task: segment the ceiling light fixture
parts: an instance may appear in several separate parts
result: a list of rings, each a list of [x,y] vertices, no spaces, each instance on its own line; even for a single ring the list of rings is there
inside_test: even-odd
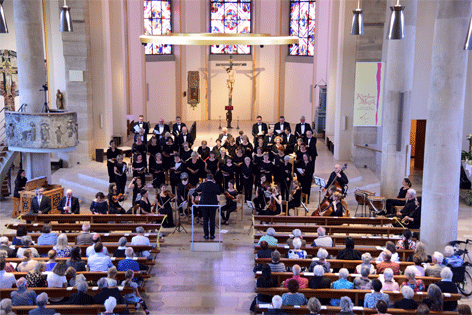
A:
[[[0,33],[8,33],[8,29],[3,8],[3,0],[0,0]]]
[[[61,9],[60,20],[60,31],[63,32],[72,32],[73,30],[73,26],[71,17],[70,12],[70,7],[67,6],[66,0],[64,0],[64,5]]]
[[[398,0],[397,0],[397,4],[394,6],[390,7],[391,11],[391,15],[388,32],[387,39],[392,40],[399,40],[404,39],[405,34],[404,33],[405,24],[404,17],[404,11],[405,7],[400,5]]]
[[[363,13],[362,9],[360,7],[360,0],[358,0],[358,4],[357,9],[353,11],[353,17],[352,22],[351,35],[363,35],[364,33]]]

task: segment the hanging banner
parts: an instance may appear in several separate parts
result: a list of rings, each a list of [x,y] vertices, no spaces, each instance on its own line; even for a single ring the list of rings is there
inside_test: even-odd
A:
[[[384,71],[384,64],[379,62],[358,62],[356,65],[355,92],[354,105],[354,113],[353,126],[381,126],[382,120],[383,89]]]

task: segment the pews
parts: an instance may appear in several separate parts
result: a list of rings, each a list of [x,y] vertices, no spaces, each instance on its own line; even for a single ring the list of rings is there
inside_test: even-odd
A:
[[[329,298],[339,299],[344,296],[350,297],[354,305],[359,305],[359,301],[364,299],[365,294],[373,292],[369,290],[341,289],[301,289],[297,292],[304,294],[307,299],[314,297],[321,299],[331,299]],[[281,295],[289,292],[287,288],[282,288],[278,287],[276,288],[256,288],[256,293],[261,294],[274,296],[275,295]],[[383,291],[383,293],[387,293],[391,302],[395,302],[404,298],[400,291]],[[461,294],[443,293],[444,301],[457,301],[461,299]],[[413,298],[415,301],[420,302],[427,297],[426,292],[416,292]]]
[[[325,260],[328,261],[333,269],[347,268],[348,269],[355,269],[356,266],[363,262],[360,260],[346,260],[329,259]],[[288,266],[293,267],[296,263],[302,267],[309,267],[313,259],[296,259],[280,258],[280,262],[284,263],[286,267]],[[263,265],[266,263],[271,263],[271,258],[259,258],[255,260],[255,264],[259,263]],[[400,271],[404,271],[407,266],[414,265],[414,262],[399,262],[400,266]],[[371,262],[374,263],[376,262]]]
[[[283,306],[282,308],[286,313],[291,314],[310,314],[310,312],[306,306]],[[360,307],[354,307],[353,312],[359,315],[378,314],[376,309]],[[388,314],[397,315],[401,315],[416,314],[416,310],[409,310],[395,309],[389,308],[387,311]],[[322,306],[321,314],[339,314],[341,310],[341,307],[327,306]],[[256,306],[256,313],[267,313],[270,308],[267,304],[261,304]],[[434,311],[430,311],[430,315],[458,315],[458,312],[444,311],[438,312]]]
[[[57,313],[64,314],[77,314],[77,310],[80,309],[80,314],[91,314],[96,315],[97,313],[106,311],[104,305],[99,304],[93,305],[80,305],[60,304],[55,305],[47,305],[46,308],[55,310]],[[128,304],[130,305],[122,304],[118,304],[114,309],[114,313],[119,313],[129,311],[132,315],[136,310],[135,304]],[[29,311],[37,308],[37,306],[13,306],[13,311],[18,315],[27,315]]]
[[[92,223],[103,222],[118,221],[140,222],[147,223],[160,222],[164,219],[165,215],[157,214],[103,214],[99,215],[89,214],[41,214],[35,215],[27,214],[22,216],[22,219],[30,221],[33,223],[50,222],[54,221],[67,223],[72,221],[79,222],[88,222]]]
[[[340,233],[348,235],[351,234],[360,234],[365,235],[369,234],[382,235],[387,235],[388,237],[391,235],[402,235],[404,228],[391,227],[359,226],[350,226],[344,225],[338,226],[324,225],[327,235],[331,235],[335,233],[339,234]],[[254,230],[265,231],[270,227],[274,228],[276,232],[291,232],[295,229],[300,229],[304,233],[316,233],[316,231],[319,226],[313,225],[276,225],[258,224],[254,224]],[[412,230],[412,232],[419,232],[419,230]]]
[[[384,249],[378,246],[376,247],[361,247],[357,246],[354,248],[362,253],[370,253],[372,257],[376,257],[380,255],[380,254]],[[402,261],[406,261],[409,256],[414,253],[414,250],[397,250],[399,256]],[[279,251],[281,255],[287,255],[290,248],[288,245],[279,245],[276,247],[270,247],[270,249]],[[306,250],[308,255],[315,257],[320,247],[315,247],[308,246],[300,249]],[[344,247],[322,247],[327,250],[329,254],[334,257],[337,255],[338,251],[344,249]],[[254,250],[255,254],[260,248],[260,245],[256,245]]]
[[[255,215],[253,220],[258,221],[268,222],[271,224],[277,223],[298,224],[304,223],[305,224],[328,225],[354,224],[371,225],[379,225],[381,226],[391,224],[397,221],[391,218],[383,217],[343,217],[321,216],[271,216]]]
[[[107,272],[95,272],[88,271],[84,272],[77,272],[77,274],[83,274],[85,277],[87,281],[91,281],[95,282],[104,277],[107,277]],[[135,270],[134,274],[134,278],[138,278],[140,277],[145,278],[149,278],[152,276],[151,275],[147,273],[137,272]],[[120,270],[117,274],[115,279],[118,281],[122,281],[126,279],[125,276],[125,272]],[[25,272],[12,272],[16,279],[18,279],[22,277],[25,277],[27,273]]]
[[[91,223],[90,231],[135,231],[137,227],[143,227],[145,231],[149,231],[153,230],[158,231],[160,228],[161,224],[151,223],[128,223],[124,224],[118,223]],[[56,224],[51,224],[52,227],[52,231],[82,231],[82,223],[58,223]],[[28,224],[24,223],[16,223],[12,224],[6,224],[5,227],[12,229],[17,229],[20,227],[25,227],[28,232],[33,231],[41,231],[43,224],[39,223]]]
[[[129,243],[133,237],[137,235],[136,233],[99,233],[102,243],[111,242],[117,242],[122,237],[126,237]],[[143,235],[148,237],[151,243],[156,242],[158,238],[157,233],[147,233]],[[82,233],[67,233],[69,243],[70,242],[76,243],[76,237]],[[31,237],[34,242],[36,242],[41,233],[27,233]],[[4,234],[3,236],[7,236],[11,242],[16,235],[14,234]]]
[[[384,246],[387,241],[393,241],[395,244],[400,238],[399,236],[395,236],[391,235],[392,236],[350,236],[354,241],[357,247],[358,245],[366,246]],[[334,246],[339,245],[345,245],[346,235],[329,235],[333,240]],[[285,244],[290,237],[290,234],[277,234],[274,236],[278,241],[280,243]],[[317,234],[305,234],[301,237],[309,244],[312,244],[313,242],[318,236]],[[266,234],[255,234],[254,238],[254,242],[257,243],[261,237]]]
[[[131,247],[133,248],[135,253],[143,251],[149,251],[152,253],[158,253],[161,251],[157,248],[155,248],[151,246],[139,245],[126,245],[126,247]],[[49,250],[53,250],[53,245],[33,245],[35,246],[31,246],[31,247],[36,249],[40,255],[43,254],[47,254]],[[114,251],[115,250],[120,246],[116,244],[106,244],[103,246],[107,247],[109,254],[112,255]],[[82,250],[82,254],[85,255],[86,251],[86,249],[90,246],[88,245],[78,245],[81,249]],[[21,248],[21,246],[16,246],[16,249]]]
[[[140,263],[147,265],[154,265],[155,261],[154,260],[150,260],[145,257],[134,257],[133,260],[135,260],[139,262]],[[22,262],[22,258],[6,258],[6,262],[14,263],[18,264]],[[113,265],[117,266],[119,261],[120,261],[126,258],[112,257],[110,257],[113,264]],[[32,260],[36,260],[48,262],[48,257],[34,257],[36,258],[32,258]],[[56,258],[56,262],[59,261],[64,260],[62,261],[67,261],[68,258],[64,257],[65,258]],[[87,263],[87,259],[85,256],[82,260]]]
[[[64,297],[68,297],[73,294],[78,292],[76,287],[58,288],[36,287],[31,288],[27,288],[30,290],[35,291],[38,295],[44,292],[47,293],[49,298],[53,297],[55,298]],[[10,298],[12,292],[17,290],[17,288],[8,288],[6,289],[0,289],[0,299]],[[130,287],[126,287],[118,286],[118,288],[121,292],[122,295],[133,293],[134,289]],[[93,296],[101,291],[97,287],[89,287],[87,294]]]
[[[280,285],[284,281],[293,277],[293,273],[289,272],[272,272],[271,275],[275,277]],[[435,283],[441,281],[441,277],[416,277],[415,279],[424,281],[425,287],[428,287],[430,283]],[[400,285],[408,279],[403,275],[395,275],[394,280]],[[339,280],[338,274],[330,273],[325,273],[324,277],[330,278],[332,282]],[[315,275],[309,272],[305,272],[300,274],[301,276],[309,279]],[[361,277],[361,274],[349,274],[348,280],[352,282],[356,277]],[[368,275],[370,279],[375,279],[379,278],[379,274]],[[259,271],[255,275],[256,279],[260,277],[263,272]]]

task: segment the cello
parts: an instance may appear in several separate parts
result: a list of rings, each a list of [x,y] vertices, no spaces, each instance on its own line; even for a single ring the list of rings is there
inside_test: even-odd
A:
[[[327,216],[331,215],[332,211],[333,211],[331,206],[330,208],[332,202],[330,198],[335,192],[338,192],[342,194],[343,188],[339,183],[337,180],[338,177],[336,176],[333,182],[327,190],[326,194],[323,199],[320,203],[319,207],[312,213],[312,216]],[[345,202],[343,198],[342,197],[343,205],[346,209],[345,214],[345,216],[349,216],[349,211],[347,208],[347,203]],[[346,162],[340,172],[343,171],[349,166]]]

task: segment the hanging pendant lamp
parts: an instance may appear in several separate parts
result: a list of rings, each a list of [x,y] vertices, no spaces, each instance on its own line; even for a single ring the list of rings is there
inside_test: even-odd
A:
[[[7,25],[3,8],[3,0],[0,0],[0,33],[8,33],[8,29]]]
[[[70,13],[70,7],[67,6],[66,0],[64,0],[64,5],[61,10],[60,19],[60,31],[63,32],[72,32],[73,30],[73,28],[72,21]]]
[[[358,0],[358,5],[357,9],[353,11],[353,17],[352,22],[351,35],[363,35],[364,33],[363,13],[362,9],[360,9],[360,0]]]
[[[392,40],[399,40],[404,39],[405,34],[404,33],[405,24],[404,17],[404,11],[405,7],[400,5],[398,0],[397,0],[397,4],[394,6],[390,7],[391,11],[391,16],[389,24],[389,28],[388,32],[387,39]]]

